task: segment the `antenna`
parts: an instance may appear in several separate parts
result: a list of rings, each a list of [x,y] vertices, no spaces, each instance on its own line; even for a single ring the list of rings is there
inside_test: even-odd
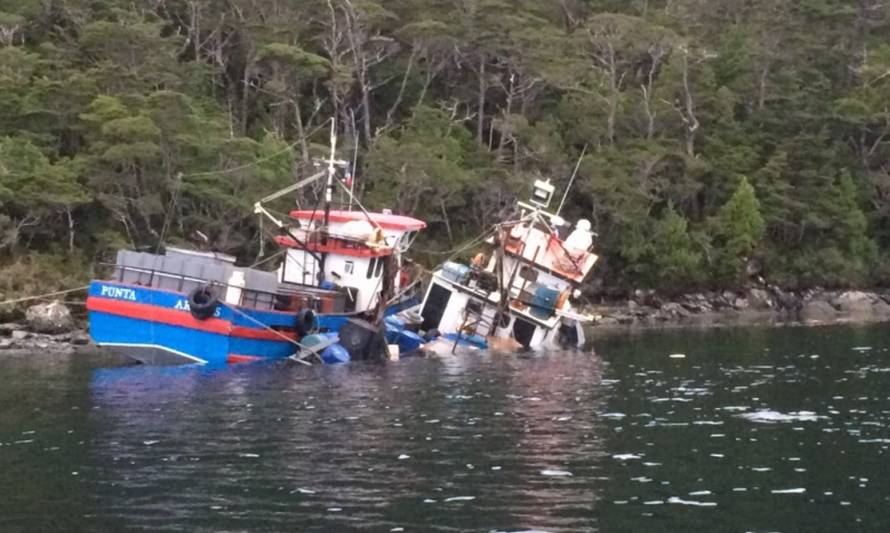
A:
[[[359,137],[358,135],[355,121],[354,110],[350,109],[350,115],[352,123],[353,136],[354,140],[354,154],[353,156],[350,174],[350,184],[349,182],[350,189],[348,209],[351,211],[353,207],[355,184],[357,159],[359,144]]]
[[[328,161],[326,190],[325,195],[325,203],[324,222],[326,228],[328,224],[330,209],[333,198],[335,167],[336,139],[336,120],[332,117],[331,121],[330,140],[330,156]]]
[[[581,154],[576,164],[568,185],[565,191],[562,199],[556,212],[556,215],[559,216],[567,198],[568,194],[572,187],[575,179],[579,170],[583,158],[586,154],[589,144],[585,144]]]

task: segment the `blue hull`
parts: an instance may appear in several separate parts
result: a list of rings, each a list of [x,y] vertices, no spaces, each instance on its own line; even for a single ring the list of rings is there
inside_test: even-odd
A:
[[[188,307],[188,296],[172,291],[108,281],[93,281],[90,286],[87,304],[91,336],[97,345],[107,347],[120,354],[147,364],[201,364],[220,365],[228,363],[279,359],[291,356],[298,350],[299,337],[294,329],[295,319],[293,312],[261,311],[240,306],[218,305],[215,315],[205,320],[194,319]],[[347,317],[343,315],[319,315],[318,321],[321,331],[337,332]],[[387,310],[387,314],[393,314],[412,304],[402,302]]]

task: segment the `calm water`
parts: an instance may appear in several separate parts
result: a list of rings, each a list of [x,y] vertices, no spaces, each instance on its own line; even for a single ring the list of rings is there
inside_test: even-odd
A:
[[[553,532],[890,531],[890,426],[890,326],[867,329],[803,329],[657,333],[600,340],[594,354],[556,353],[533,357],[484,356],[404,361],[386,366],[301,367],[289,364],[232,367],[224,370],[135,368],[96,370],[104,361],[89,357],[0,356],[0,531],[106,531],[141,528],[162,531],[549,531]]]

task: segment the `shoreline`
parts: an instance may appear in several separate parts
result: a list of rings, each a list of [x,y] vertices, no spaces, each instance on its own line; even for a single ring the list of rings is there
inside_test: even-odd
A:
[[[866,325],[890,322],[890,291],[829,291],[817,289],[798,294],[754,288],[746,291],[733,291],[694,293],[671,299],[662,299],[650,291],[636,291],[633,298],[604,304],[586,306],[581,310],[599,317],[593,324],[585,326],[585,332],[591,339],[602,334],[680,329],[704,330],[743,327],[812,327],[838,325]],[[40,351],[63,354],[97,350],[83,323],[74,326],[70,331],[50,334],[36,332],[23,322],[0,323],[0,353],[18,353]]]
[[[655,330],[660,329],[716,329],[738,327],[811,327],[835,325],[863,325],[890,322],[890,292],[871,290],[832,291],[815,289],[799,294],[755,288],[744,291],[731,291],[694,293],[667,300],[659,298],[654,292],[636,291],[633,298],[617,302],[587,306],[582,310],[599,317],[594,323],[584,329],[592,335],[602,332]]]

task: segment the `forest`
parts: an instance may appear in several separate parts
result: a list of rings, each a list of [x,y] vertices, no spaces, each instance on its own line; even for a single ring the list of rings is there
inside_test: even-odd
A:
[[[355,183],[363,204],[425,219],[430,226],[416,246],[419,259],[432,265],[509,213],[515,199],[526,199],[534,179],[551,179],[560,195],[577,165],[577,176],[563,215],[592,220],[602,261],[587,291],[608,296],[643,287],[671,292],[742,287],[761,277],[785,288],[874,286],[890,284],[890,5],[877,0],[0,0],[0,292],[5,296],[72,285],[90,277],[121,246],[154,251],[164,245],[188,244],[228,252],[250,262],[270,254],[271,227],[261,225],[251,206],[258,199],[313,172],[313,159],[326,153],[331,118],[337,125],[340,158],[356,162]],[[317,205],[317,191],[306,191],[300,205]],[[278,213],[293,207],[294,198],[275,203]]]

